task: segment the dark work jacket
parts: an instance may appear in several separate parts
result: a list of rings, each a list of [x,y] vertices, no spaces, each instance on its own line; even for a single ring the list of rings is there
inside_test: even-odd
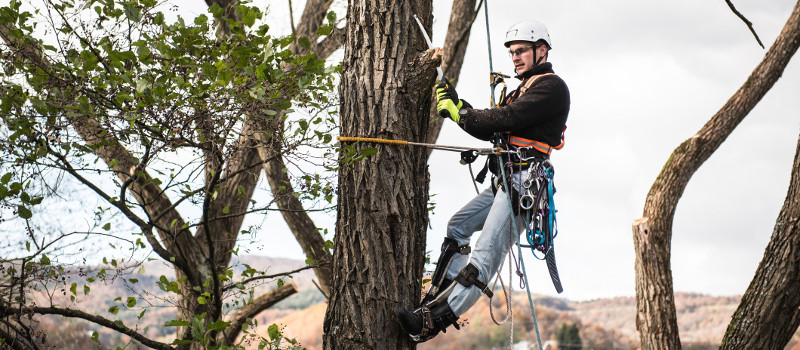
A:
[[[570,105],[570,95],[566,83],[559,77],[555,75],[547,75],[538,78],[526,91],[519,96],[519,88],[511,92],[498,108],[478,109],[466,108],[459,112],[460,116],[459,126],[472,136],[484,140],[491,140],[494,133],[504,133],[505,140],[510,135],[546,143],[553,147],[561,144],[561,136],[566,124]],[[553,72],[551,62],[545,62],[526,72],[518,78],[522,78],[521,87],[534,76]]]

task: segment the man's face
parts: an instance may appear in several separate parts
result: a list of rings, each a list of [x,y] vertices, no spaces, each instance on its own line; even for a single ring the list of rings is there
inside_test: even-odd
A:
[[[544,45],[536,48],[533,43],[525,41],[515,41],[510,44],[509,49],[512,61],[516,70],[517,74],[521,74],[534,67],[534,50],[543,51]],[[537,51],[537,58],[542,56]]]

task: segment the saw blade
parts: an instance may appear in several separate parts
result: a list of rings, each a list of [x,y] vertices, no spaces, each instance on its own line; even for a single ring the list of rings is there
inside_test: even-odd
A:
[[[429,49],[433,49],[433,45],[429,35],[428,34],[425,30],[423,25],[415,13],[413,16],[417,23],[427,44],[429,48]],[[442,70],[441,65],[437,67],[437,73],[438,75],[437,80],[443,80],[443,72]]]

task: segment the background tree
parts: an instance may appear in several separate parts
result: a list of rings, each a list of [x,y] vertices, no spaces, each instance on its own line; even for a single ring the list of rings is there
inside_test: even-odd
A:
[[[559,328],[556,336],[558,343],[558,350],[578,350],[582,349],[582,341],[580,335],[580,331],[578,327],[575,323],[563,323]]]
[[[273,293],[248,297],[245,284],[273,277],[251,268],[235,279],[230,265],[246,214],[270,210],[271,201],[257,202],[253,196],[262,165],[306,145],[325,147],[332,139],[330,117],[314,114],[288,125],[282,119],[291,107],[323,112],[334,101],[326,94],[334,87],[330,74],[336,72],[313,54],[297,55],[288,50],[292,43],[310,49],[310,40],[271,36],[261,21],[263,14],[255,7],[209,4],[215,23],[204,14],[187,25],[182,19],[170,24],[153,2],[46,3],[47,22],[35,24],[35,16],[14,1],[0,9],[3,64],[2,106],[4,139],[1,196],[4,206],[24,228],[26,254],[4,257],[3,297],[0,301],[3,337],[36,348],[38,334],[29,315],[50,314],[79,318],[113,329],[153,348],[233,345],[243,327],[256,314],[294,291],[293,284],[285,284]],[[97,236],[113,236],[131,243],[129,258],[106,258],[109,270],[130,271],[142,256],[135,251],[145,249],[175,268],[176,280],[162,276],[157,287],[172,293],[179,316],[166,325],[180,327],[173,344],[152,340],[132,327],[112,318],[121,310],[141,308],[140,319],[148,310],[139,306],[145,297],[121,297],[109,310],[111,316],[94,315],[65,306],[53,297],[53,288],[70,293],[70,302],[91,292],[91,283],[120,276],[103,270],[80,276],[83,288],[66,280],[69,273],[56,257],[79,240]],[[103,202],[95,213],[96,222],[81,232],[48,232],[34,209],[49,195],[64,195],[58,188],[64,178],[97,196]],[[300,179],[307,190],[293,195],[332,199],[332,188],[321,177],[306,175]],[[45,34],[55,38],[39,39],[35,28],[50,23]],[[332,32],[335,17],[328,16],[329,23],[320,32]],[[111,221],[115,214],[123,218],[121,228]]]
[[[800,46],[800,2],[798,2],[779,36],[745,83],[701,129],[698,133],[675,149],[653,184],[647,196],[642,217],[633,223],[633,235],[636,258],[635,262],[637,307],[636,324],[640,334],[642,347],[649,349],[676,349],[681,347],[677,324],[670,266],[670,247],[673,220],[677,204],[690,178],[711,155],[777,81],[791,58]],[[784,346],[798,326],[798,295],[797,283],[780,281],[798,269],[796,259],[779,262],[775,260],[786,257],[797,249],[789,235],[797,225],[788,214],[795,212],[796,199],[793,195],[797,178],[794,170],[789,193],[762,262],[726,333],[722,348],[755,348],[772,349]]]

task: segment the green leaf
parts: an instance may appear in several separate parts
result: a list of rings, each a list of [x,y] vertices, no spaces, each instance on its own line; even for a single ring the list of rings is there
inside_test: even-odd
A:
[[[230,322],[226,322],[221,320],[217,320],[209,325],[208,328],[211,330],[218,331],[222,331],[226,329],[230,324]]]
[[[377,154],[378,150],[375,148],[365,148],[359,151],[360,155],[369,156],[376,154]]]
[[[298,37],[298,42],[301,47],[307,50],[310,50],[310,41],[308,38],[304,37],[300,37],[299,39]]]
[[[242,18],[242,22],[245,26],[249,27],[253,26],[258,15],[258,12],[253,10],[254,9],[249,9],[243,14]]]
[[[83,291],[84,295],[88,295],[91,289],[90,288],[88,285],[84,285]]]
[[[119,307],[115,305],[108,309],[109,312],[116,315],[119,311]]]
[[[135,297],[128,297],[126,302],[126,306],[130,308],[135,306],[137,302]]]
[[[224,214],[228,214],[230,211],[230,210],[229,206],[225,206],[222,210],[223,215]]]
[[[281,337],[281,333],[277,324],[272,323],[268,328],[268,334],[271,340],[276,340],[280,338]]]
[[[12,173],[5,173],[0,179],[0,183],[5,184],[9,183],[10,179],[11,181]]]
[[[51,261],[47,256],[43,254],[41,258],[40,259],[40,264],[44,265],[48,265],[52,262]]]
[[[78,294],[77,293],[77,283],[75,282],[73,282],[70,287],[70,292],[74,295]]]
[[[27,208],[21,205],[19,205],[17,209],[19,217],[25,219],[30,219],[32,216],[32,212]]]
[[[111,225],[110,223],[106,223],[102,228],[107,231],[109,231],[111,229]]]
[[[208,304],[207,303],[207,299],[204,297],[201,296],[197,298],[198,303],[202,305]]]
[[[331,34],[333,30],[333,25],[323,25],[318,28],[316,33],[319,35],[326,36]]]
[[[125,16],[129,19],[134,22],[139,22],[141,19],[141,13],[134,2],[131,2],[124,4],[124,10]]]
[[[202,14],[200,15],[194,19],[194,23],[199,26],[205,25],[207,23],[208,19],[208,17],[204,14]]]
[[[91,339],[96,342],[98,341],[99,334],[97,333],[99,332],[93,332],[91,336]]]

